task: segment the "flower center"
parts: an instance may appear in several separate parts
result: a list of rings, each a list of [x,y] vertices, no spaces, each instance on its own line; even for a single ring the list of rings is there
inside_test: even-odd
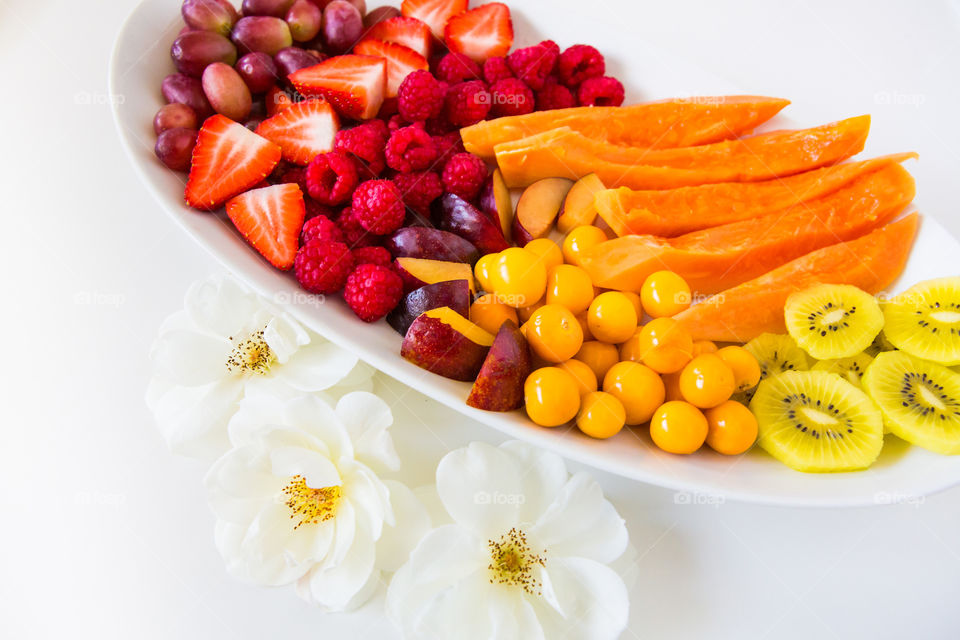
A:
[[[237,344],[229,354],[226,362],[227,368],[232,372],[238,372],[247,371],[261,375],[268,374],[271,364],[276,361],[276,357],[264,338],[264,330],[259,330]]]
[[[491,555],[491,563],[488,567],[491,574],[490,580],[491,584],[497,583],[519,587],[531,595],[541,595],[541,582],[533,577],[533,570],[536,565],[545,566],[545,556],[532,553],[524,533],[513,527],[508,533],[504,535],[497,541],[489,540],[488,545]]]
[[[282,491],[288,498],[285,504],[291,511],[290,519],[299,518],[299,522],[294,526],[295,530],[305,524],[314,524],[332,519],[335,515],[342,492],[341,486],[333,486],[321,488],[312,488],[307,486],[304,478],[299,475],[294,475]]]

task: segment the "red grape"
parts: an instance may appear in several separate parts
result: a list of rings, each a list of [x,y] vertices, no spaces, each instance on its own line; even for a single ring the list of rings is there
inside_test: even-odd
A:
[[[181,9],[181,13],[188,26],[194,29],[212,31],[227,36],[239,16],[233,6],[226,0],[184,0]]]
[[[200,121],[213,114],[213,110],[203,91],[202,84],[199,79],[176,72],[165,77],[161,85],[161,91],[164,98],[168,103],[179,103],[188,105],[196,114]]]
[[[214,62],[222,62],[232,66],[237,60],[237,50],[233,43],[225,37],[210,31],[191,31],[180,36],[176,39],[171,47],[171,56],[179,72],[199,78],[206,66]]]
[[[382,6],[373,9],[363,17],[364,28],[369,29],[378,23],[391,18],[396,17],[401,15],[400,11],[396,7],[390,6]]]
[[[262,52],[252,52],[241,57],[236,64],[235,68],[247,85],[251,93],[263,93],[276,83],[278,77],[277,68],[271,56]]]
[[[242,12],[244,16],[265,16],[283,18],[295,0],[243,0],[241,7]]]
[[[287,12],[285,19],[289,27],[293,41],[298,42],[308,42],[319,34],[322,23],[322,10],[308,0],[296,0]]]
[[[168,129],[175,128],[179,128],[198,129],[200,125],[197,115],[193,109],[186,105],[181,103],[170,103],[160,108],[155,116],[153,123],[155,134],[159,134]]]
[[[279,18],[262,16],[251,16],[242,18],[235,25],[232,34],[232,38],[242,54],[258,51],[273,56],[281,49],[292,45],[292,38],[286,22]]]
[[[286,78],[292,73],[300,69],[316,65],[324,59],[315,54],[306,50],[296,47],[286,47],[277,53],[274,58],[274,62],[278,71],[278,75],[287,83]]]
[[[210,103],[217,112],[235,121],[241,121],[249,115],[252,105],[251,93],[243,79],[231,66],[218,62],[210,65],[203,72],[202,83],[205,94]]]
[[[362,15],[354,5],[344,0],[333,0],[324,8],[322,32],[326,52],[337,55],[347,52],[360,38],[364,31]]]
[[[155,153],[162,163],[172,170],[182,171],[188,169],[190,165],[193,149],[196,143],[198,130],[179,127],[166,130],[160,133],[155,144]]]

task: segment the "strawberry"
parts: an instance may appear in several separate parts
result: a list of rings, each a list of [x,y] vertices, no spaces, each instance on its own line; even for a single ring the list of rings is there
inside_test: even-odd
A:
[[[233,196],[257,184],[270,174],[281,158],[281,149],[275,144],[222,115],[217,114],[208,118],[201,128],[192,156],[191,166],[184,195],[187,203],[196,209],[213,210]]]
[[[376,115],[383,101],[386,84],[386,61],[382,58],[363,55],[352,55],[348,54],[329,58],[319,64],[301,69],[289,75],[288,78],[303,96],[309,98],[323,97],[329,102],[344,116],[355,119],[370,119]]]
[[[333,150],[334,137],[339,128],[339,120],[336,113],[330,104],[321,100],[308,100],[294,104],[260,123],[256,129],[256,133],[280,146],[284,160],[295,164],[306,165],[318,154]]]
[[[268,117],[272,116],[291,106],[293,102],[285,90],[275,85],[268,90],[265,95],[265,104]]]
[[[365,55],[378,56],[387,60],[386,98],[396,97],[399,85],[407,75],[417,70],[429,70],[428,60],[415,51],[405,46],[380,40],[366,39],[355,45],[354,52]]]
[[[425,58],[429,59],[432,46],[432,36],[430,27],[423,22],[415,18],[402,16],[398,16],[377,23],[367,31],[364,38],[385,41],[405,46],[415,51]]]
[[[416,18],[429,26],[433,34],[438,38],[443,38],[445,25],[450,18],[467,10],[468,0],[403,0],[401,4],[401,16]]]
[[[282,270],[289,270],[293,266],[298,247],[299,234],[304,222],[305,208],[303,197],[299,187],[293,183],[284,183],[245,192],[229,200],[226,205],[227,215],[246,240],[274,266]]]
[[[482,64],[487,58],[507,55],[513,41],[513,27],[509,8],[501,3],[494,2],[485,4],[450,18],[444,29],[444,40],[451,52],[461,53]]]

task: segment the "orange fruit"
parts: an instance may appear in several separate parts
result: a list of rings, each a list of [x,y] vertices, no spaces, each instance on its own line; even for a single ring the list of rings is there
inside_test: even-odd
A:
[[[668,374],[662,374],[661,377],[665,387],[665,401],[683,401],[684,399],[680,387],[680,381],[681,371]]]
[[[639,321],[643,316],[643,312],[641,300],[639,294],[629,291],[623,291],[622,293],[630,300],[634,307],[638,320]]]
[[[490,281],[490,272],[499,255],[496,253],[491,253],[480,257],[474,267],[474,276],[479,290],[490,292],[492,289]]]
[[[650,422],[650,434],[655,444],[664,451],[677,454],[689,454],[694,452],[702,446],[708,434],[708,423],[706,418],[700,410],[687,402],[677,401],[671,401],[665,403],[656,410]]]
[[[565,424],[575,417],[580,407],[580,396],[577,383],[571,374],[557,367],[544,367],[534,371],[525,379],[524,388],[525,408],[530,419],[538,425],[550,427]]]
[[[512,247],[501,252],[494,263],[489,268],[489,278],[490,284],[500,301],[508,305],[516,308],[529,306],[544,296],[546,288],[546,270],[543,264],[535,254],[518,247]]]
[[[619,353],[616,346],[598,341],[593,340],[584,342],[574,358],[588,365],[595,374],[598,380],[602,380],[609,369],[619,361]]]
[[[590,225],[585,225],[574,228],[570,231],[565,238],[562,245],[562,252],[566,263],[579,266],[581,262],[581,256],[587,251],[599,244],[608,240],[606,233],[598,227]]]
[[[708,340],[701,340],[693,342],[693,349],[692,354],[694,357],[706,353],[715,353],[719,350],[716,344]]]
[[[617,434],[624,427],[626,416],[625,409],[622,403],[613,395],[602,391],[596,391],[586,394],[581,400],[581,405],[576,422],[579,429],[585,434],[595,438],[604,439]]]
[[[526,323],[538,309],[545,304],[544,298],[531,305],[524,307],[517,308],[518,319],[519,318],[521,322]]]
[[[744,348],[739,346],[729,346],[718,350],[717,355],[732,369],[735,380],[735,392],[740,392],[753,388],[759,383],[761,376],[761,368],[756,358]]]
[[[607,372],[603,381],[602,390],[615,396],[625,407],[627,424],[640,424],[646,422],[663,402],[665,392],[663,383],[659,375],[648,367],[639,363],[629,361],[616,363]]]
[[[504,321],[510,320],[519,325],[519,318],[515,309],[500,302],[494,294],[486,294],[478,297],[471,305],[469,311],[469,319],[475,324],[492,334],[496,335]]]
[[[526,323],[527,327],[525,335],[532,350],[539,356],[549,362],[559,363],[570,359],[579,351],[583,341],[583,333],[579,323],[572,313],[564,307],[554,304],[548,304],[537,309]]]
[[[672,318],[657,318],[644,325],[636,336],[637,344],[636,348],[643,363],[659,373],[672,373],[680,370],[692,359],[693,342],[688,332]]]
[[[638,321],[635,309],[629,298],[620,292],[611,291],[600,294],[590,302],[587,314],[588,325],[593,336],[599,341],[617,344],[625,341],[635,333]]]
[[[714,407],[728,400],[735,390],[735,378],[732,370],[717,354],[703,354],[692,359],[683,369],[680,375],[679,386],[685,400],[693,405],[704,409]]]
[[[575,359],[571,359],[555,366],[566,371],[572,375],[577,383],[579,392],[581,396],[598,390],[598,378],[590,367],[583,362]]]
[[[534,254],[540,261],[548,273],[553,268],[559,265],[563,264],[563,256],[560,247],[553,241],[548,238],[538,238],[532,240],[522,247],[523,249]]]
[[[656,272],[647,277],[642,286],[640,294],[642,306],[651,317],[656,318],[673,316],[689,307],[692,299],[690,287],[682,277],[671,271],[664,270]]]
[[[708,432],[705,443],[719,453],[727,455],[737,455],[749,450],[756,440],[758,432],[758,424],[756,418],[748,408],[739,402],[729,400],[713,408],[706,410],[705,414],[708,424]]]
[[[578,266],[563,264],[551,268],[548,273],[546,293],[546,304],[559,304],[569,309],[572,313],[577,314],[588,309],[594,297],[594,289],[590,277],[585,270]]]

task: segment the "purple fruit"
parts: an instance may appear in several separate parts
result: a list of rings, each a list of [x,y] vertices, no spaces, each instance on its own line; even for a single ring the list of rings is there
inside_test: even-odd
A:
[[[296,47],[286,47],[277,53],[273,60],[276,66],[279,76],[287,84],[287,77],[292,73],[300,69],[316,65],[323,60],[322,58],[306,50]]]
[[[213,114],[213,110],[203,91],[201,80],[176,72],[165,77],[161,85],[161,91],[164,98],[168,103],[179,103],[184,104],[193,109],[200,121]]]
[[[228,37],[231,29],[239,17],[232,4],[225,0],[184,0],[181,9],[181,13],[188,26],[198,30],[212,31]]]
[[[261,124],[263,120],[258,117],[253,117],[255,118],[250,118],[243,122],[245,127],[252,131],[256,131],[257,127]]]
[[[210,31],[191,31],[180,36],[176,39],[171,47],[171,56],[179,72],[195,77],[200,77],[207,65],[217,61],[232,65],[237,61],[237,50],[233,43],[225,37]]]
[[[235,25],[231,36],[242,54],[259,51],[274,56],[279,50],[292,45],[292,38],[287,24],[281,18],[261,16],[242,17]]]
[[[298,42],[308,42],[319,34],[322,23],[322,10],[308,0],[296,0],[287,12],[285,19],[289,27],[293,41]]]
[[[401,15],[401,12],[396,7],[390,6],[382,6],[373,9],[363,17],[364,28],[369,29],[378,23],[391,18],[396,17]]]
[[[244,16],[265,16],[283,18],[295,0],[243,0],[241,7],[242,12]]]
[[[200,125],[199,119],[193,109],[186,105],[181,103],[170,103],[160,108],[156,114],[153,123],[155,134],[159,134],[168,129],[177,128],[198,129]]]
[[[155,146],[155,153],[162,163],[172,170],[183,171],[188,169],[190,165],[193,149],[196,143],[198,130],[179,127],[165,130],[159,134]]]
[[[231,66],[219,62],[209,65],[203,72],[202,83],[205,94],[210,103],[217,112],[235,121],[243,121],[249,114],[252,107],[252,98],[249,89],[241,76]]]
[[[278,76],[277,68],[271,56],[262,52],[252,52],[241,57],[236,64],[235,68],[247,85],[251,93],[262,93],[266,91],[277,82]]]
[[[326,52],[337,55],[347,52],[361,37],[364,31],[362,15],[354,5],[344,0],[334,0],[326,6],[323,12],[322,36]]]

